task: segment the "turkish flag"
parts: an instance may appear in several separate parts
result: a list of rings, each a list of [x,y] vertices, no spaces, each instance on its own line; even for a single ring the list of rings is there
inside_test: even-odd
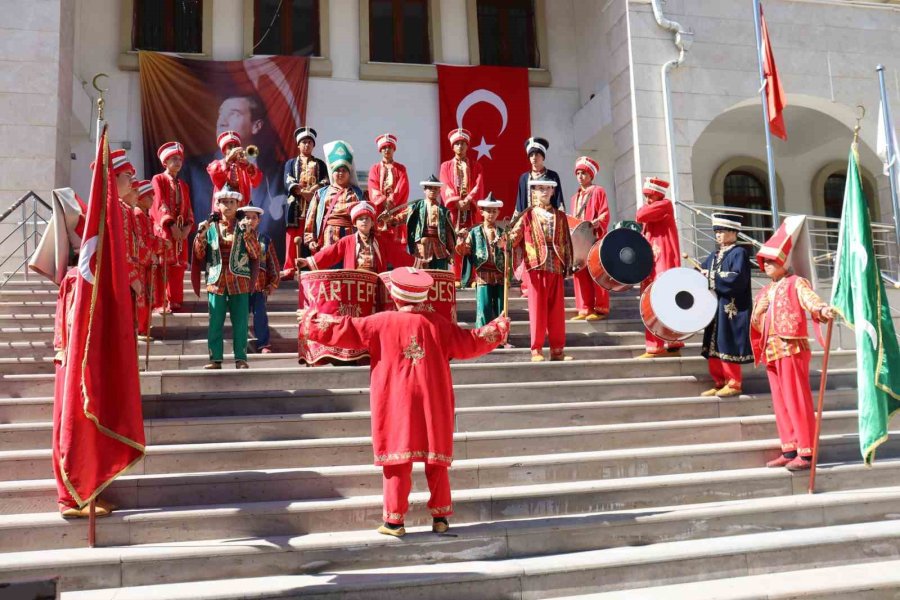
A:
[[[116,185],[109,154],[107,132],[105,126],[98,147],[75,285],[71,331],[64,369],[63,400],[59,430],[59,467],[67,489],[79,507],[85,506],[116,478],[144,456],[145,445],[131,289],[128,282],[124,230]]]
[[[783,140],[788,140],[783,115],[784,109],[787,104],[785,94],[778,75],[767,26],[763,13],[762,5],[760,4],[761,35],[763,47],[763,66],[766,85],[765,89],[768,111],[768,116],[770,132]]]
[[[443,162],[452,158],[453,152],[446,135],[453,129],[463,127],[473,134],[467,155],[482,167],[484,175],[484,197],[490,192],[505,203],[500,214],[501,219],[511,216],[515,207],[519,176],[530,168],[525,149],[525,142],[530,136],[530,111],[528,73],[526,68],[486,66],[459,66],[437,65],[439,90],[441,157]]]

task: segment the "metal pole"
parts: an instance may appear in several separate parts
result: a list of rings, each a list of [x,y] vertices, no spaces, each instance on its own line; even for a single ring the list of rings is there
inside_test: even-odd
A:
[[[894,140],[892,134],[894,125],[892,121],[885,81],[884,71],[885,67],[879,64],[876,68],[879,80],[882,108],[882,118],[885,128],[885,137],[887,152],[887,159],[889,166],[889,177],[895,230],[898,252],[900,252],[900,199],[898,199],[897,163],[897,149],[893,144]],[[897,267],[900,268],[900,260]]]
[[[780,224],[776,179],[771,134],[769,123],[769,116],[766,92],[766,82],[764,66],[764,51],[762,41],[760,0],[754,0],[754,18],[757,48],[760,84],[760,91],[766,144],[767,164],[773,230],[777,229]]]

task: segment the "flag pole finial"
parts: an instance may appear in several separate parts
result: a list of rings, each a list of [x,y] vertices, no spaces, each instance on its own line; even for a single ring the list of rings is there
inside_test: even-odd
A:
[[[854,135],[853,142],[854,146],[858,145],[859,138],[859,134],[861,129],[861,121],[865,118],[866,114],[866,108],[862,105],[857,105],[858,113],[856,119],[856,124],[854,128]]]

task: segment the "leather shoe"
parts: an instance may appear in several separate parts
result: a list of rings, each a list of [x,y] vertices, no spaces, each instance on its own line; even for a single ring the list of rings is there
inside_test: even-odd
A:
[[[222,363],[219,361],[213,361],[204,365],[203,369],[208,370],[221,370],[222,368]]]
[[[794,472],[806,470],[811,470],[811,460],[807,460],[803,458],[798,456],[785,465],[788,470]]]
[[[607,315],[598,313],[594,313],[587,315],[587,316],[585,320],[588,321],[598,321],[603,320],[607,318]]]
[[[249,364],[244,360],[236,360],[235,363],[235,368],[238,369],[249,369]]]
[[[715,396],[720,389],[723,389],[720,387],[714,387],[705,391],[700,394],[701,397],[708,397]]]
[[[269,347],[265,347],[261,349],[260,348],[260,353],[265,354],[267,354],[272,353],[272,349]]]
[[[732,397],[741,395],[742,391],[740,388],[734,388],[729,384],[722,388],[716,392],[716,396],[721,398]]]
[[[531,358],[531,362],[542,362],[545,360],[543,355],[540,353],[536,352],[532,352]]]
[[[569,319],[572,321],[583,321],[588,319],[588,315],[585,315],[579,314]]]
[[[767,468],[777,468],[784,467],[790,463],[793,459],[786,457],[782,454],[777,458],[767,462],[766,465]]]
[[[652,352],[648,351],[636,358],[641,359],[650,359],[663,358],[669,355],[665,352]]]
[[[433,521],[432,531],[441,534],[447,532],[450,526],[448,520],[445,518],[435,518]]]
[[[85,505],[82,509],[74,508],[65,509],[61,514],[63,518],[88,518],[89,516],[90,509],[89,505]],[[111,511],[98,503],[95,506],[95,517],[104,517],[109,515]]]
[[[402,525],[397,526],[397,525],[390,526],[390,524],[384,523],[377,530],[377,532],[386,535],[396,537],[403,537],[406,533],[405,527]]]

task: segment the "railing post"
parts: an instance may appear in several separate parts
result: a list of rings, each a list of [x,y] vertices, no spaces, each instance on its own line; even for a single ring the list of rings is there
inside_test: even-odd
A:
[[[22,215],[21,222],[21,226],[23,238],[23,248],[24,258],[27,262],[29,256],[28,249],[27,219],[26,203],[21,204]],[[26,281],[27,279],[27,273],[26,275]]]

